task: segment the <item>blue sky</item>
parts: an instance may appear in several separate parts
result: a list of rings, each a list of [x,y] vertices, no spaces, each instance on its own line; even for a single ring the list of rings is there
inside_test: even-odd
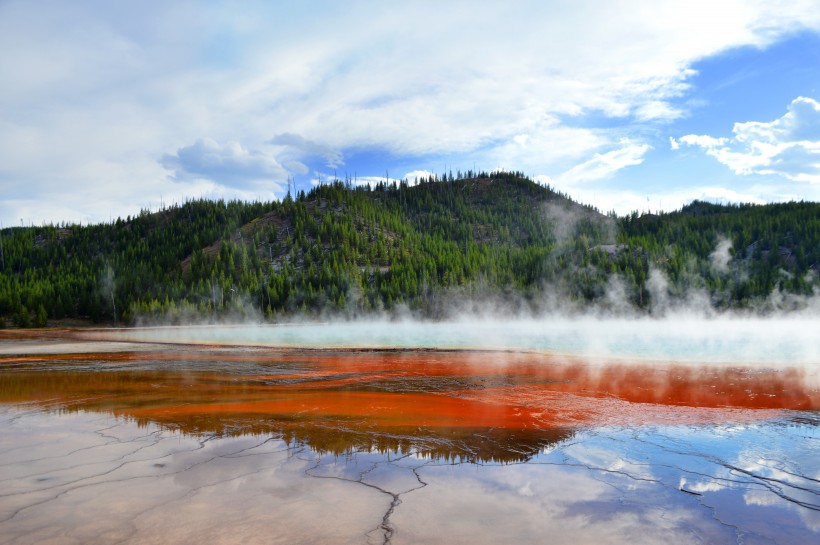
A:
[[[673,210],[696,198],[722,202],[820,201],[820,13],[814,1],[687,1],[403,2],[82,2],[5,0],[0,5],[0,220],[5,226],[49,222],[100,222],[190,198],[282,199],[289,177],[302,189],[335,175],[367,180],[418,176],[448,170],[517,170],[606,211]]]

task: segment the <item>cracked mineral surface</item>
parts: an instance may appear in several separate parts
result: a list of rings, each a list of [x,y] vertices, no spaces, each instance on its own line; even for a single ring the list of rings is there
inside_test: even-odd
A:
[[[820,393],[817,363],[755,365],[614,359],[504,350],[322,349],[119,341],[106,334],[98,341],[88,331],[5,332],[0,336],[0,544],[279,543],[615,543],[806,544],[820,541]]]

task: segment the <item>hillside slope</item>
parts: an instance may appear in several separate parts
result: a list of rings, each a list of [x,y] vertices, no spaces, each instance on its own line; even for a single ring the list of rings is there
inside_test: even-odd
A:
[[[275,319],[294,314],[317,315],[327,313],[348,315],[402,311],[433,318],[481,304],[506,305],[513,311],[545,312],[560,302],[578,309],[589,305],[661,313],[662,305],[690,299],[695,292],[716,308],[763,307],[787,303],[794,307],[820,287],[820,204],[796,203],[761,206],[721,206],[696,202],[673,214],[609,217],[514,173],[483,174],[421,181],[417,184],[380,184],[372,188],[337,182],[273,203],[192,201],[157,212],[94,226],[67,225],[4,229],[0,238],[0,325],[43,325],[55,319],[78,317],[114,323],[134,323],[143,318],[177,321],[232,316]]]

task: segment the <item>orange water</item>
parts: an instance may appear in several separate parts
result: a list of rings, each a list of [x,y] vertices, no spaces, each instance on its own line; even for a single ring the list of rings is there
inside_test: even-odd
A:
[[[185,346],[171,348],[109,353],[18,355],[0,357],[0,403],[36,403],[64,409],[100,411],[193,433],[277,432],[294,434],[324,444],[333,433],[356,441],[377,434],[419,442],[446,437],[467,441],[478,429],[529,434],[582,426],[733,422],[775,418],[784,410],[811,410],[820,408],[820,392],[802,368],[765,369],[656,363],[596,362],[532,353],[449,351],[292,351],[223,349]],[[335,439],[338,449],[344,449],[344,440]]]

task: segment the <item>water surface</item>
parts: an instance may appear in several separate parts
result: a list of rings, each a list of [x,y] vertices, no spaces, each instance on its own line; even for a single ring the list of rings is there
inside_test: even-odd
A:
[[[820,537],[820,455],[818,365],[808,362],[727,361],[727,354],[705,361],[669,350],[658,357],[630,357],[626,350],[612,356],[560,346],[470,350],[386,346],[384,340],[365,347],[327,346],[337,330],[316,337],[308,350],[283,342],[276,327],[222,330],[217,328],[88,332],[2,333],[0,361],[0,543],[542,543],[547,536],[551,543],[815,543]],[[237,333],[233,342],[218,342],[225,331]],[[267,341],[245,339],[263,333]],[[793,352],[810,355],[812,346]]]
[[[159,342],[306,348],[392,348],[483,349],[544,352],[584,357],[590,359],[660,360],[697,363],[764,364],[817,364],[820,360],[820,340],[817,335],[817,320],[806,318],[779,319],[676,316],[663,319],[610,319],[584,318],[568,319],[548,318],[533,320],[487,320],[468,319],[450,322],[422,322],[408,321],[386,322],[299,323],[278,325],[198,326],[146,328],[93,332],[92,338]]]

